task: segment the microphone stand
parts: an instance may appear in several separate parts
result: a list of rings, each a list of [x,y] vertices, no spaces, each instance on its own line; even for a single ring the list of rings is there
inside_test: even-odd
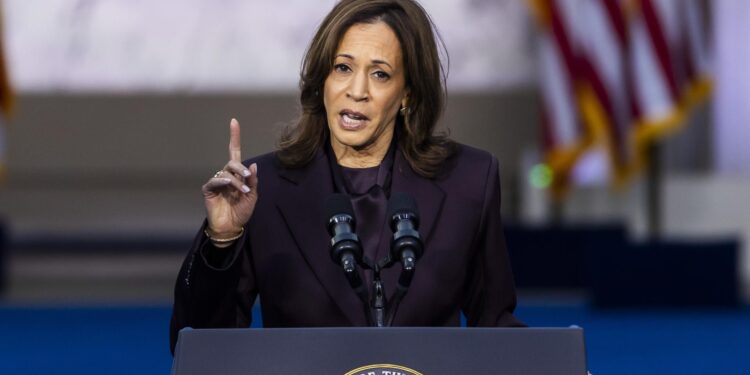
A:
[[[350,285],[357,295],[363,304],[365,314],[368,326],[373,326],[373,316],[371,311],[368,307],[369,294],[367,289],[359,276],[358,270],[355,268],[345,270],[345,275]]]
[[[371,304],[375,320],[375,327],[385,327],[385,313],[387,302],[382,281],[380,278],[380,269],[377,265],[374,270],[374,274],[373,289],[374,289],[373,298]]]
[[[393,320],[403,298],[406,294],[413,278],[415,268],[413,263],[402,269],[396,289],[395,294],[390,306],[386,320],[386,326],[392,326]]]
[[[362,303],[364,308],[368,326],[375,327],[384,327],[384,320],[386,304],[386,299],[384,289],[380,275],[381,265],[371,262],[368,257],[363,257],[360,266],[364,269],[374,271],[373,289],[372,300],[366,288],[357,274],[356,278],[359,282],[356,287],[350,281],[350,284],[357,294]]]
[[[392,267],[396,262],[389,256],[387,256],[377,263],[374,263],[364,256],[360,265],[364,269],[373,270],[374,274],[372,286],[373,290],[371,299],[366,287],[359,276],[358,272],[355,267],[351,272],[345,270],[345,274],[350,285],[362,302],[364,308],[368,326],[379,327],[388,327],[392,326],[393,320],[400,304],[403,298],[406,294],[409,288],[413,278],[415,270],[415,262],[411,261],[406,263],[400,274],[393,300],[389,302],[386,297],[383,283],[381,277],[381,270]]]
[[[401,301],[407,292],[414,274],[414,264],[402,270],[398,283],[396,292],[393,301],[389,303],[385,293],[385,289],[381,277],[381,271],[391,267],[395,263],[388,255],[379,262],[375,263],[371,262],[367,257],[363,257],[361,267],[365,269],[373,270],[374,274],[372,285],[373,291],[371,298],[358,275],[350,277],[349,273],[346,273],[350,284],[362,302],[365,310],[368,326],[377,327],[391,327],[396,312]]]
[[[392,267],[396,262],[389,256],[387,256],[373,266],[368,264],[368,267],[374,271],[373,292],[372,299],[370,302],[371,312],[374,317],[374,327],[391,327],[392,323],[401,301],[406,294],[413,278],[415,267],[415,262],[407,262],[406,267],[402,268],[393,300],[389,302],[386,297],[383,283],[380,274],[381,270]]]

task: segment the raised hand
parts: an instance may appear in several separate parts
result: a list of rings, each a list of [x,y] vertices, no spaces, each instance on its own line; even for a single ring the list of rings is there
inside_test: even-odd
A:
[[[258,198],[257,186],[258,182],[257,165],[254,163],[247,168],[241,163],[240,125],[236,119],[231,119],[230,124],[229,159],[226,165],[204,184],[202,188],[207,215],[208,229],[211,237],[220,239],[235,237],[241,232],[242,228],[252,215]]]

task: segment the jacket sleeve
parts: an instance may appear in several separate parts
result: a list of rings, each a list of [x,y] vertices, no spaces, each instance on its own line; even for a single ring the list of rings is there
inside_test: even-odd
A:
[[[492,157],[489,166],[486,179],[480,224],[473,243],[474,254],[470,266],[466,288],[466,299],[464,303],[463,310],[467,318],[467,326],[525,326],[513,314],[516,304],[515,288],[501,221],[500,206],[501,199],[498,163],[496,158]]]
[[[175,287],[173,311],[170,326],[170,347],[173,354],[180,329],[185,327],[200,328],[225,328],[248,327],[251,322],[251,308],[257,294],[252,264],[246,248],[248,244],[247,238],[248,228],[245,228],[245,235],[228,248],[216,249],[204,234],[205,222],[193,241],[192,247],[179,272]]]

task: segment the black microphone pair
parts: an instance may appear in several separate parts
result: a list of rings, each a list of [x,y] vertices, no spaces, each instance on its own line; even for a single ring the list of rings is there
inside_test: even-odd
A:
[[[419,222],[419,216],[416,202],[413,197],[406,193],[394,192],[388,202],[387,215],[390,227],[394,234],[391,241],[390,261],[400,261],[404,270],[411,271],[415,268],[416,262],[423,254],[423,245],[418,232]],[[356,233],[356,221],[353,208],[349,196],[337,193],[330,196],[326,202],[327,229],[331,237],[331,256],[334,262],[342,266],[347,274],[355,272],[357,264],[364,264],[362,246]]]

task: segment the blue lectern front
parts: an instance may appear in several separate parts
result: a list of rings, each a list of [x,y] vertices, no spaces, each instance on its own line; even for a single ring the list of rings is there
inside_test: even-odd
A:
[[[218,375],[252,374],[381,375],[463,375],[486,374],[514,375],[567,374],[587,375],[583,331],[579,328],[394,328],[300,328],[276,329],[183,329],[179,334],[172,371],[173,375],[204,374]]]

